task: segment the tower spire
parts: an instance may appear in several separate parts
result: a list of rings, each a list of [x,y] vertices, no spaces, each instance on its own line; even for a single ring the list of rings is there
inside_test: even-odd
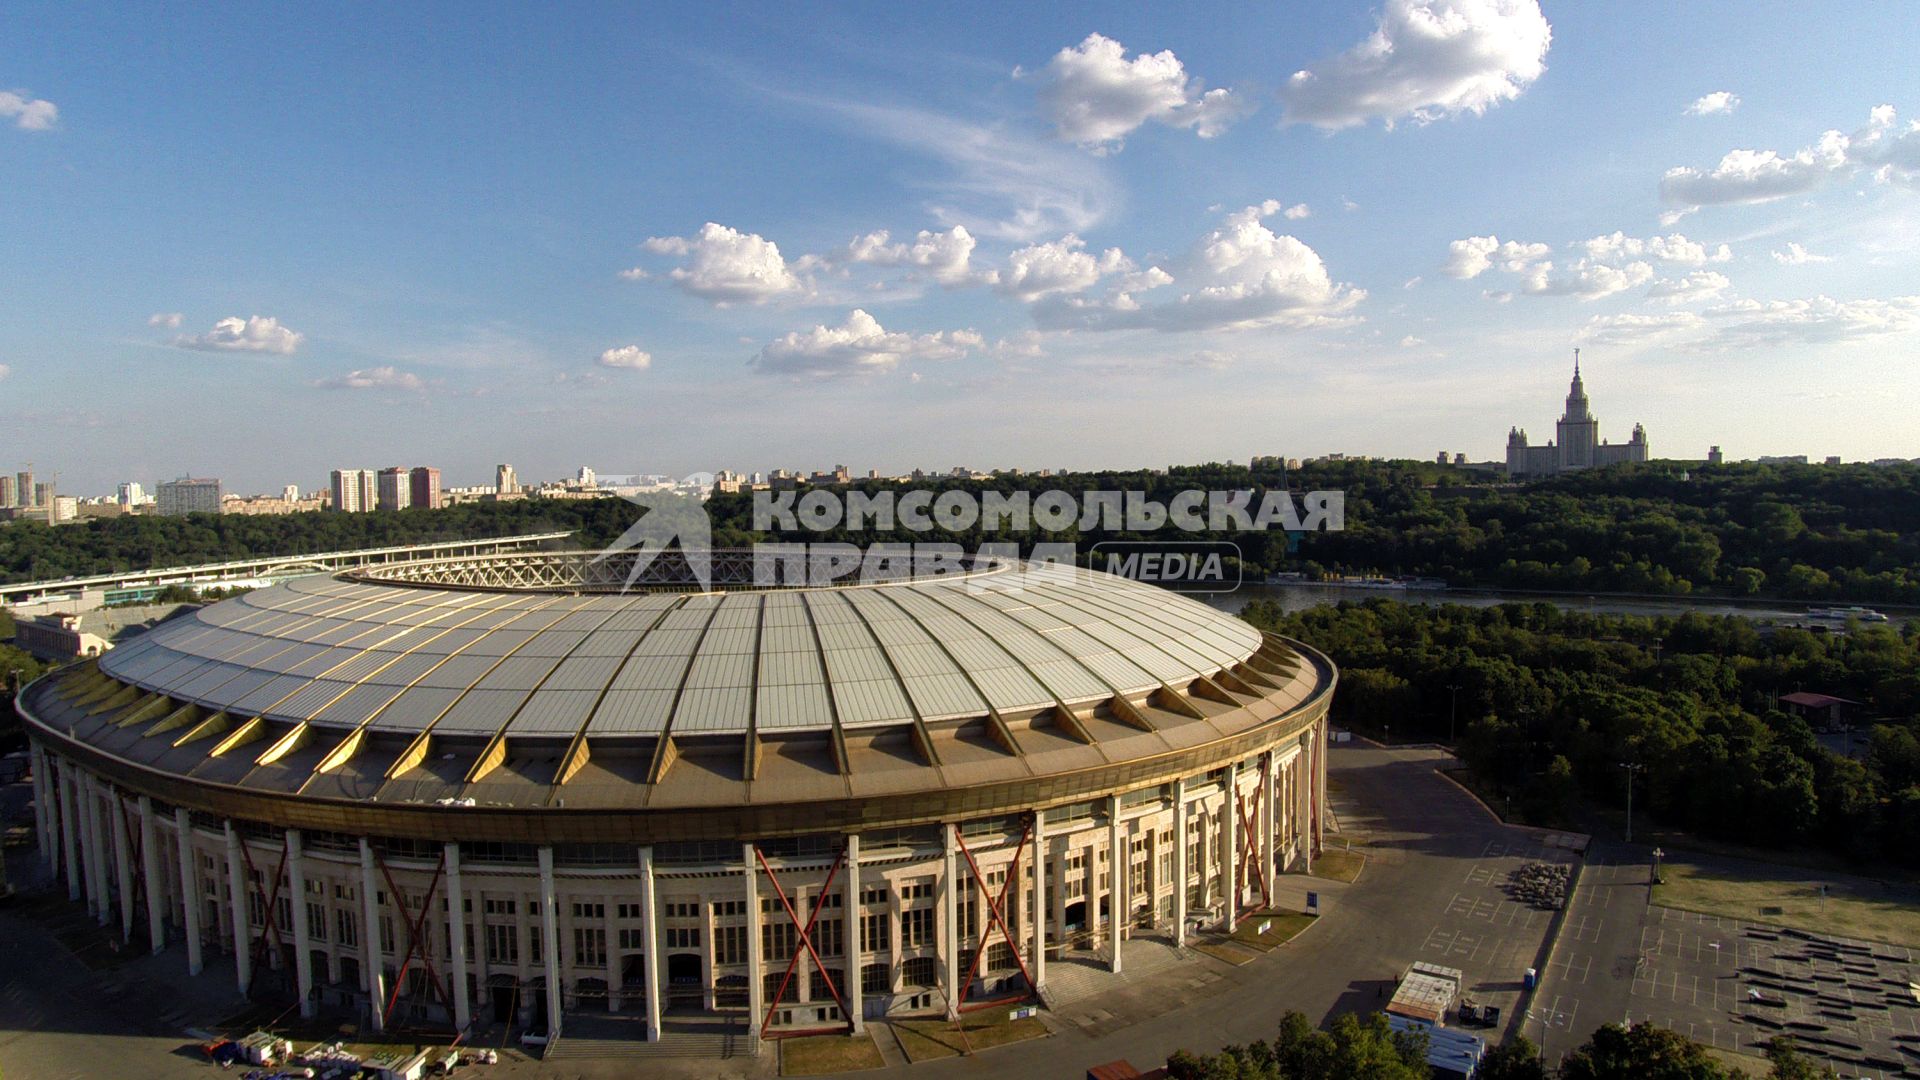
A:
[[[1580,376],[1579,359],[1580,349],[1576,346],[1573,350],[1575,363],[1574,374],[1576,379]]]

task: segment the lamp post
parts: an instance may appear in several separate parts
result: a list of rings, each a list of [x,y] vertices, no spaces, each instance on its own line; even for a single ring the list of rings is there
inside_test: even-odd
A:
[[[1455,731],[1457,711],[1457,693],[1460,688],[1458,684],[1449,683],[1446,688],[1450,691],[1449,728],[1449,744],[1452,745],[1455,741]]]
[[[1620,762],[1619,767],[1626,771],[1627,783],[1627,794],[1625,842],[1631,845],[1632,839],[1632,812],[1633,782],[1635,774],[1645,768],[1644,763],[1626,762]]]
[[[1652,872],[1650,884],[1657,885],[1662,883],[1660,872],[1660,862],[1664,854],[1664,850],[1657,846],[1652,850]]]

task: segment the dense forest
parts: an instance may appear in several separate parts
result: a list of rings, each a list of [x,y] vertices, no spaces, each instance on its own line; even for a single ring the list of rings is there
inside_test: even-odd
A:
[[[1164,502],[1181,490],[1342,490],[1347,500],[1343,532],[1234,534],[1249,576],[1292,569],[1310,574],[1378,572],[1442,577],[1456,585],[1605,592],[1765,594],[1787,598],[1920,603],[1920,467],[1651,464],[1615,467],[1523,484],[1492,484],[1479,474],[1426,462],[1315,461],[1291,472],[1215,464],[1144,471],[1001,477],[986,481],[927,480],[916,487],[1043,491],[1143,491]],[[427,510],[273,516],[124,517],[53,527],[18,521],[0,528],[0,581],[13,582],[227,559],[558,530],[574,532],[582,546],[601,547],[619,535],[640,513],[624,500],[526,500]],[[909,532],[767,535],[752,533],[750,495],[719,495],[710,502],[716,544],[736,545],[764,539],[853,541],[1080,542],[1143,538],[1123,530]],[[868,492],[899,489],[877,481],[852,485]]]
[[[1168,1080],[1424,1080],[1431,1075],[1425,1062],[1426,1036],[1393,1032],[1383,1014],[1338,1016],[1326,1031],[1316,1030],[1302,1014],[1291,1011],[1282,1018],[1277,1037],[1203,1056],[1180,1051],[1167,1061]],[[1626,1027],[1607,1023],[1557,1065],[1541,1061],[1536,1047],[1523,1036],[1489,1049],[1476,1071],[1477,1080],[1738,1080],[1749,1075],[1718,1063],[1704,1047],[1668,1029],[1645,1023]],[[1790,1039],[1776,1037],[1765,1052],[1770,1066],[1763,1080],[1839,1080],[1834,1070],[1817,1064],[1795,1049]]]
[[[1304,640],[1328,653],[1342,669],[1333,709],[1336,722],[1377,734],[1390,725],[1393,739],[1444,738],[1455,728],[1461,757],[1486,786],[1506,795],[1535,821],[1565,818],[1579,795],[1617,807],[1625,801],[1624,761],[1642,765],[1635,809],[1669,826],[1735,842],[1781,847],[1812,843],[1861,858],[1884,856],[1915,866],[1920,857],[1920,627],[1854,626],[1850,632],[1818,633],[1735,618],[1598,616],[1535,603],[1478,608],[1371,600],[1287,614],[1270,602],[1253,602],[1242,615],[1257,625]],[[1808,722],[1778,706],[1781,693],[1820,691],[1860,702],[1861,729],[1848,736],[1866,753],[1859,761],[1825,749]]]

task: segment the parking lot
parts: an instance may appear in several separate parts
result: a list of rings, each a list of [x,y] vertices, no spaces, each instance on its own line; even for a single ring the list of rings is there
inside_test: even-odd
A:
[[[1532,840],[1489,840],[1463,871],[1449,895],[1435,894],[1438,902],[1432,924],[1415,959],[1461,969],[1465,976],[1463,1001],[1483,1008],[1490,1005],[1500,1010],[1499,1028],[1517,1023],[1515,1008],[1521,996],[1525,969],[1535,966],[1553,916],[1551,909],[1523,902],[1509,895],[1509,874],[1534,862],[1570,866],[1577,857],[1572,851]]]
[[[1650,905],[1646,894],[1650,867],[1629,853],[1596,852],[1585,869],[1524,1034],[1541,1042],[1551,1060],[1578,1045],[1599,1023],[1650,1021],[1722,1050],[1759,1055],[1774,1035],[1790,1035],[1804,1052],[1833,1065],[1844,1075],[1874,1078],[1920,1077],[1920,1005],[1909,986],[1920,979],[1920,956],[1909,948],[1820,935]]]

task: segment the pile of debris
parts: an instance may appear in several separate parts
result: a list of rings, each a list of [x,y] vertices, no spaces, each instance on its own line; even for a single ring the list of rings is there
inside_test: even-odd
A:
[[[1524,864],[1509,874],[1506,885],[1506,893],[1514,901],[1527,904],[1543,910],[1559,910],[1565,906],[1571,867],[1565,864],[1535,863]]]

